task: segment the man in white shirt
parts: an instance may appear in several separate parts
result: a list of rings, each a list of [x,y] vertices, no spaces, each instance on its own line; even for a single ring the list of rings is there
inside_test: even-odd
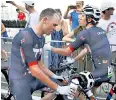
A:
[[[115,10],[113,4],[112,3],[107,1],[108,2],[103,2],[103,4],[101,6],[102,17],[101,18],[99,21],[98,26],[105,30],[109,41],[112,46],[111,48],[112,52],[112,59],[114,63],[116,63],[116,15],[113,14],[114,10]],[[115,78],[116,76],[116,71],[115,73]],[[114,44],[115,46],[113,46]],[[116,81],[116,78],[115,79]]]
[[[11,1],[10,3],[15,6],[19,9],[28,14],[28,20],[26,26],[27,27],[32,27],[37,25],[38,23],[39,18],[38,20],[39,16],[38,18],[39,15],[38,13],[35,9],[34,6],[34,2],[32,1],[25,1],[24,4],[25,2],[25,7],[23,7],[19,5],[18,6],[15,2]]]

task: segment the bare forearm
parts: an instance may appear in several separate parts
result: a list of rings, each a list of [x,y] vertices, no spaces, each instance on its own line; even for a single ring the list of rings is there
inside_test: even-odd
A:
[[[73,42],[74,40],[74,39],[66,37],[65,38],[64,36],[63,41],[69,42]]]
[[[89,51],[85,48],[73,59],[77,60],[82,59],[88,52]]]
[[[74,32],[72,32],[63,37],[63,41],[72,42],[75,40],[72,38],[74,34]]]
[[[40,60],[39,64],[41,69],[47,76],[52,77],[54,73],[44,66],[44,65]]]
[[[68,15],[69,11],[68,8],[64,15],[64,19],[68,19]]]
[[[72,52],[67,49],[69,48],[52,48],[52,51],[55,53],[65,56],[70,56],[71,53]]]
[[[50,79],[47,75],[42,72],[44,71],[40,71],[42,70],[36,65],[34,65],[30,67],[31,73],[33,76],[37,78],[43,83],[52,89],[55,90],[57,89],[58,85],[52,81]]]

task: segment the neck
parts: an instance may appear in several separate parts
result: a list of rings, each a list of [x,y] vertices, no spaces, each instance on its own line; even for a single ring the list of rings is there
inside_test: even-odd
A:
[[[86,29],[91,28],[93,25],[92,24],[88,24],[86,27]]]
[[[33,30],[37,36],[42,36],[43,34],[42,28],[41,24],[37,24],[39,25],[32,27]]]
[[[29,11],[30,14],[36,11],[35,10],[34,8],[33,8],[32,7]]]
[[[102,19],[107,20],[111,19],[110,18],[110,15],[104,15],[103,14]]]

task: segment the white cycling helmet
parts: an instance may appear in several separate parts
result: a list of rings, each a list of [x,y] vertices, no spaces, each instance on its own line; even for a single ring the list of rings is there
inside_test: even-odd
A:
[[[83,8],[82,13],[84,13],[88,19],[89,17],[93,19],[92,20],[96,23],[99,21],[100,17],[100,10],[98,8],[88,5],[87,5]]]
[[[29,6],[34,6],[34,2],[32,1],[25,1],[23,2]]]
[[[79,78],[79,83],[83,89],[87,89],[87,90],[91,89],[94,85],[94,79],[92,74],[90,73],[92,72],[86,71],[82,71],[84,72],[80,72],[79,75],[78,80]]]

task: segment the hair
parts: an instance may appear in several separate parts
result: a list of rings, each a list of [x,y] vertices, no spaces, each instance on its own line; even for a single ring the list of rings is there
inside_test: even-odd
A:
[[[103,13],[104,15],[106,11],[107,10],[105,10],[101,12]]]
[[[82,26],[78,26],[75,30],[74,28],[74,35],[76,35],[81,31],[82,31],[87,27]]]
[[[56,12],[60,14],[61,17],[62,15],[62,13],[60,9],[55,9]]]
[[[40,14],[39,21],[43,20],[41,19],[43,18],[47,16],[47,17],[51,17],[55,15],[53,14],[57,14],[59,16],[55,10],[51,8],[47,8],[43,10]]]
[[[17,12],[20,11],[18,8],[16,10]]]

